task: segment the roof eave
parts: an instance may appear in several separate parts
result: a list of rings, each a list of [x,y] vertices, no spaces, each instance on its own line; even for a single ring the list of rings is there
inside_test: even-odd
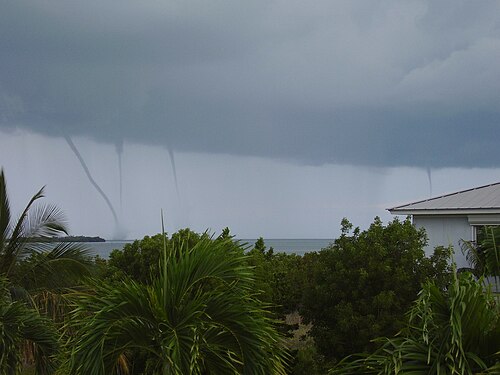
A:
[[[500,208],[489,208],[467,209],[422,209],[400,208],[393,208],[387,210],[394,215],[462,215],[485,214],[500,214]]]

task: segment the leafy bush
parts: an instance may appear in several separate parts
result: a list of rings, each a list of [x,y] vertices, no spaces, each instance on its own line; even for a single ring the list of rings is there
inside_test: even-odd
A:
[[[405,312],[416,298],[423,282],[431,277],[437,281],[442,289],[449,282],[448,253],[440,248],[431,259],[426,257],[423,250],[426,240],[424,230],[417,230],[408,219],[402,222],[396,219],[385,226],[377,217],[368,230],[361,232],[356,227],[351,236],[352,224],[344,219],[342,223],[342,235],[328,248],[305,257],[311,264],[305,287],[302,307],[300,311],[306,322],[312,323],[311,335],[314,339],[320,353],[329,361],[336,361],[350,354],[372,350],[377,346],[371,340],[379,336],[391,336],[403,327],[403,317]]]
[[[330,372],[331,375],[356,374],[379,374],[383,375],[398,374],[473,374],[500,373],[500,313],[499,306],[489,291],[484,292],[481,280],[476,282],[470,273],[463,273],[456,277],[448,290],[444,292],[432,282],[426,282],[417,300],[408,313],[408,324],[399,335],[392,338],[380,338],[376,340],[383,346],[372,354],[354,356],[344,360]]]
[[[253,272],[241,250],[229,239],[214,240],[202,236],[191,249],[186,242],[183,247],[163,248],[157,273],[151,273],[150,284],[142,284],[130,279],[118,284],[97,281],[89,291],[76,294],[75,299],[76,307],[72,315],[70,329],[74,333],[69,345],[72,351],[70,362],[70,374],[117,374],[125,368],[133,373],[170,374],[285,374],[285,352],[282,339],[274,328],[266,305],[255,296]]]

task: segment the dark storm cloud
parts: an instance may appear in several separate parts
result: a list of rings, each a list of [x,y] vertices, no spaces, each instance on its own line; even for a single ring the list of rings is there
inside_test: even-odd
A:
[[[90,1],[84,2],[26,1],[2,2],[0,15],[0,126],[5,129],[19,127],[54,136],[85,136],[114,145],[124,140],[165,146],[175,150],[264,156],[311,164],[336,163],[385,166],[408,165],[427,167],[456,166],[500,166],[500,153],[496,152],[500,134],[500,7],[498,1],[373,1],[319,1],[312,3],[297,1],[208,2],[152,1],[138,2]]]

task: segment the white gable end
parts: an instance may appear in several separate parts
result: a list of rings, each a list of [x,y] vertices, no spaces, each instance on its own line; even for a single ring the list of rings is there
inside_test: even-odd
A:
[[[427,255],[431,255],[436,246],[448,246],[452,245],[455,251],[455,260],[458,268],[469,267],[465,257],[461,250],[461,240],[475,241],[475,227],[487,225],[500,225],[500,182],[475,188],[444,195],[437,197],[405,204],[388,209],[391,214],[398,215],[411,215],[413,223],[416,227],[425,229],[428,237],[428,244],[425,250]]]

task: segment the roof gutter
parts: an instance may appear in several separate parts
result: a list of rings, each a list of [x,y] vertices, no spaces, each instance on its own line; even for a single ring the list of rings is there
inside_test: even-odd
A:
[[[394,215],[427,215],[425,216],[434,215],[469,215],[492,214],[500,214],[500,208],[489,208],[467,209],[460,209],[456,208],[450,209],[419,209],[391,208],[387,210]]]

